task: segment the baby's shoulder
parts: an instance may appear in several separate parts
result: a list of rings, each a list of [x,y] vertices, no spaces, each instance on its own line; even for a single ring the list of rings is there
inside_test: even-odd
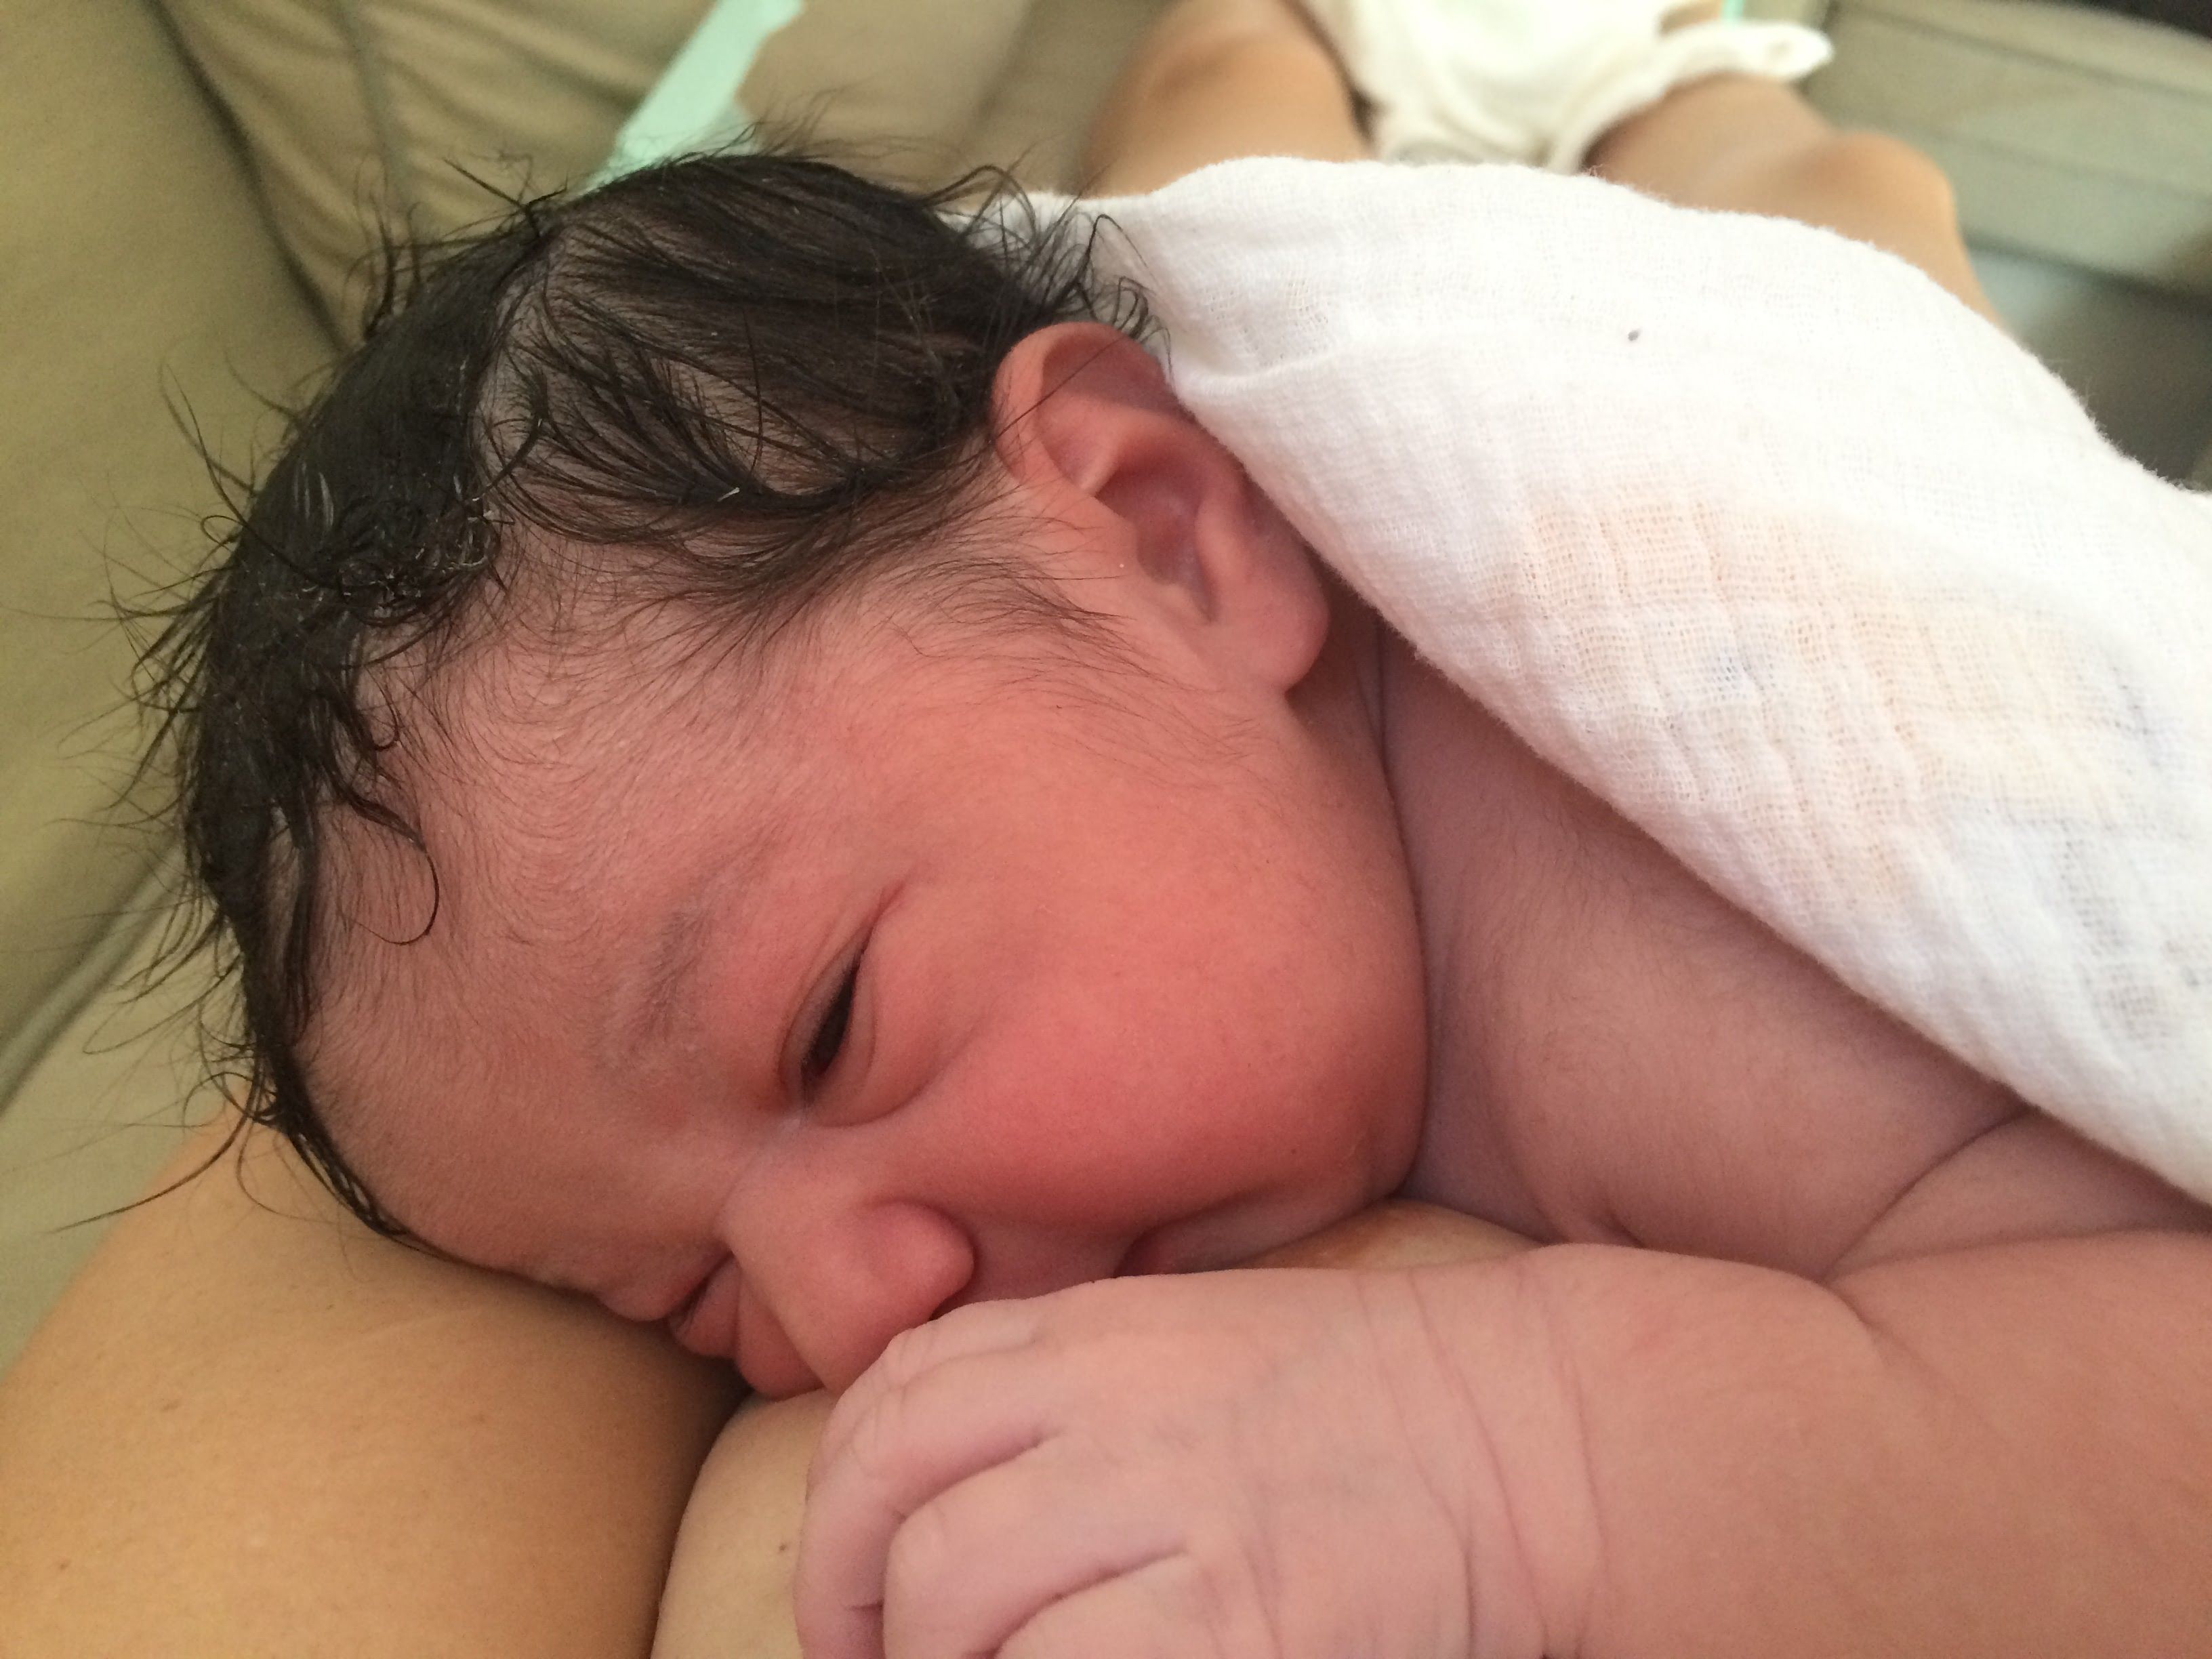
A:
[[[1498,720],[1436,676],[1405,683],[1393,708],[1392,775],[1422,928],[1431,1015],[1431,1119],[1409,1191],[1540,1237],[1607,1240],[1763,1263],[1823,1279],[1844,1264],[1995,1238],[2206,1222],[2209,1214],[2145,1172],[2081,1140],[1851,991],[1817,963],[1717,894],[1634,825],[1520,744]]]

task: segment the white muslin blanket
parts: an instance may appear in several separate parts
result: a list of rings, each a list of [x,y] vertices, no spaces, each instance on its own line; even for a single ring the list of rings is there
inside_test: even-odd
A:
[[[2162,482],[2115,451],[2061,383],[2004,335],[1900,259],[1792,222],[1680,210],[1606,183],[1508,166],[1402,167],[1256,160],[1211,167],[1151,197],[1100,203],[1102,264],[1143,285],[1164,324],[1173,386],[1310,542],[1410,642],[1554,764],[1607,800],[1712,885],[1879,1005],[2083,1133],[2212,1200],[2212,500]]]

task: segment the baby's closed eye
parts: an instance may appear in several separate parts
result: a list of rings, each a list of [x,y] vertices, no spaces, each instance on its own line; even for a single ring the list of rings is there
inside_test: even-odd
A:
[[[811,1000],[808,1012],[796,1025],[794,1041],[807,1043],[792,1073],[797,1098],[811,1100],[835,1069],[852,1025],[852,1006],[860,992],[860,961],[868,951],[864,944]]]
[[[802,1098],[811,1097],[835,1066],[844,1048],[850,1024],[857,988],[861,957],[857,951],[833,987],[829,1001],[812,1019],[811,1041],[798,1066],[799,1091]]]

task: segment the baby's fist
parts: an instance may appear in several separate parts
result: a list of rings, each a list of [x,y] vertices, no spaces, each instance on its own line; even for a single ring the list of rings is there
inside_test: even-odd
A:
[[[902,1335],[838,1405],[816,1458],[794,1589],[799,1628],[808,1659],[1132,1659],[1188,1653],[1266,1659],[1504,1652],[1494,1638],[1528,1622],[1496,1601],[1499,1587],[1527,1582],[1510,1554],[1505,1506],[1466,1390],[1438,1353],[1406,1273],[1308,1269],[1110,1280],[1025,1301],[975,1304]]]

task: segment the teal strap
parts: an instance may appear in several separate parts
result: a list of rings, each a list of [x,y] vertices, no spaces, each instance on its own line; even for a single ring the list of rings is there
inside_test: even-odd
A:
[[[716,0],[618,133],[610,155],[591,182],[600,184],[645,165],[675,155],[733,147],[742,142],[749,118],[738,102],[738,91],[765,40],[800,15],[804,0]]]

